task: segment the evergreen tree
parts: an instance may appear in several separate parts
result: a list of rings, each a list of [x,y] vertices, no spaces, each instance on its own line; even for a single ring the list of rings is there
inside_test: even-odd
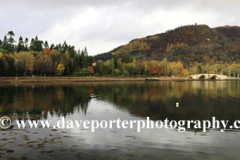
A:
[[[2,49],[9,51],[10,51],[10,44],[8,42],[7,36],[5,35],[3,40]]]
[[[54,50],[55,46],[54,44],[51,44],[50,49],[53,50]]]
[[[31,40],[30,46],[30,50],[37,51],[43,51],[43,41],[37,39],[39,38],[36,36],[34,41],[33,37]]]
[[[34,50],[35,48],[35,41],[32,37],[30,44],[30,48],[29,46],[30,50]]]
[[[67,49],[68,51],[68,46],[65,40],[62,46],[64,53],[65,53]]]
[[[7,35],[11,36],[10,37],[8,40],[10,44],[9,51],[14,51],[14,47],[13,43],[15,42],[13,38],[13,36],[15,36],[14,32],[13,31],[9,31]]]
[[[7,35],[9,35],[11,37],[8,39],[10,43],[13,43],[14,41],[13,36],[15,36],[14,32],[13,31],[9,31]]]
[[[17,47],[17,52],[22,51],[24,50],[24,46],[23,39],[20,35],[19,41]]]
[[[29,42],[28,38],[25,38],[25,43],[24,41],[25,45],[25,49],[27,52],[28,48],[28,42]]]
[[[0,38],[0,51],[2,48],[2,43],[3,43]]]
[[[39,41],[35,41],[35,51],[43,51],[43,41],[37,40]]]
[[[64,53],[66,52],[63,52],[62,48],[61,43],[59,43],[58,48],[58,50]]]
[[[38,41],[38,37],[36,35],[35,40],[36,41]]]
[[[59,45],[57,44],[54,49],[55,50],[59,50]]]
[[[84,52],[86,57],[87,56],[88,56],[87,48],[85,47]]]
[[[86,67],[91,66],[91,57],[88,56],[87,48],[85,47],[84,51],[83,49],[81,53],[82,63],[82,67],[84,68],[88,68]]]
[[[80,67],[81,61],[81,56],[79,55],[75,55],[71,60],[71,65],[72,73],[73,73],[80,69],[81,65]]]
[[[75,47],[74,46],[70,46],[66,49],[69,51],[70,57],[74,57],[76,54]],[[79,55],[80,55],[80,54],[79,53]]]
[[[48,42],[46,41],[45,41],[44,46],[45,50],[47,48],[49,48]]]

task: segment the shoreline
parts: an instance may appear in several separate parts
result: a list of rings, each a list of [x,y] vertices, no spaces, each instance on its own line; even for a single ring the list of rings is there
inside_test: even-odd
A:
[[[101,77],[16,77],[10,78],[12,77],[7,77],[5,78],[0,78],[0,84],[9,83],[35,83],[52,82],[98,82],[115,81],[145,81],[145,78],[119,78]]]
[[[35,83],[54,82],[52,83],[59,82],[107,82],[126,81],[197,81],[195,80],[183,77],[174,77],[156,78],[147,78],[139,77],[141,78],[136,77],[124,78],[104,77],[1,77],[0,80],[0,84],[3,85],[7,83],[16,83],[14,84],[23,83]],[[228,80],[240,80],[238,79],[225,79]]]

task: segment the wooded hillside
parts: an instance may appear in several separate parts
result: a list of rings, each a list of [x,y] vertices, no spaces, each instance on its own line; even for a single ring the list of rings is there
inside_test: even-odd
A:
[[[131,41],[126,45],[120,46],[113,50],[109,52],[97,55],[94,58],[95,61],[100,59],[103,60],[110,59],[116,55],[124,54],[128,54],[136,59],[140,59],[145,58],[155,60],[161,60],[165,58],[172,62],[175,61],[175,62],[179,61],[183,62],[186,68],[190,63],[196,62],[205,64],[206,63],[231,63],[235,61],[238,63],[240,62],[240,27],[236,26],[229,26],[219,27],[212,29],[206,25],[189,25],[187,26],[182,26],[178,27],[173,30],[166,31],[165,33],[158,34],[141,38],[135,39]]]

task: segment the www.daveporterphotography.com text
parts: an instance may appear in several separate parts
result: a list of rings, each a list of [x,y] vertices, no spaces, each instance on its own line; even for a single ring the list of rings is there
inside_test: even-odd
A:
[[[144,129],[164,129],[162,128],[169,129],[176,129],[180,132],[184,132],[188,129],[194,128],[195,129],[202,129],[202,132],[206,132],[209,128],[216,129],[220,129],[221,133],[225,131],[228,125],[229,120],[217,120],[215,116],[210,120],[168,120],[168,117],[164,120],[152,120],[148,117],[146,117],[146,120],[122,120],[119,118],[115,120],[74,120],[66,119],[65,117],[61,117],[57,122],[55,126],[51,120],[15,120],[16,125],[19,129],[28,127],[33,128],[49,128],[68,129],[79,128],[90,129],[91,132],[95,132],[97,128],[104,129],[108,128],[110,129],[114,128],[121,129],[136,129],[137,132],[141,132],[143,128]],[[1,124],[0,128],[7,128],[11,125],[11,121],[8,117],[0,118],[0,124]],[[233,124],[228,127],[231,129],[236,129],[240,128],[240,120],[236,120]]]

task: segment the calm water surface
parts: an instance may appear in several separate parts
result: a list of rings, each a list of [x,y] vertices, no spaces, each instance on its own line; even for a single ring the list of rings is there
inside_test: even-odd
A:
[[[130,129],[119,129],[115,127],[111,129],[97,129],[94,133],[87,129],[80,128],[68,129],[44,129],[42,128],[32,129],[28,127],[24,129],[18,129],[15,121],[16,119],[31,120],[51,120],[54,124],[64,116],[67,120],[115,120],[119,118],[123,120],[146,120],[147,116],[154,120],[163,120],[167,119],[172,120],[211,120],[213,116],[220,120],[229,120],[230,126],[236,120],[240,119],[240,81],[197,81],[175,82],[112,82],[90,83],[24,84],[0,86],[0,117],[7,115],[13,120],[13,128],[6,130],[0,130],[0,158],[51,159],[217,159],[240,159],[240,135],[239,130],[227,129],[223,133],[218,129],[209,129],[205,133],[201,130],[189,129],[184,132],[180,132],[176,129],[142,129],[141,132],[137,132],[136,128]],[[180,106],[176,108],[176,102],[179,102]]]

